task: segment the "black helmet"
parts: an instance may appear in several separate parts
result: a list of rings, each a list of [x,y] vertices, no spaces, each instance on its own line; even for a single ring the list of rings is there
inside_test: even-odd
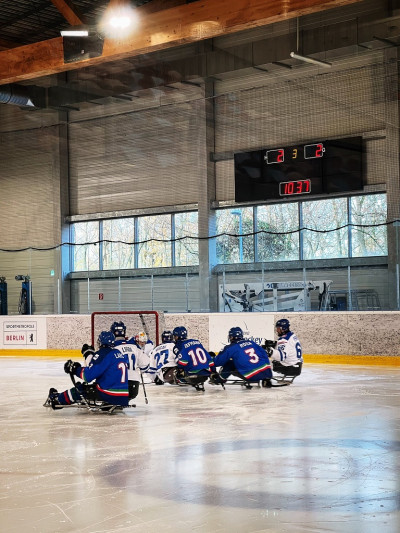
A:
[[[239,327],[233,327],[229,330],[228,335],[228,341],[235,343],[240,341],[243,340],[243,330]]]
[[[126,333],[126,328],[125,324],[121,321],[119,322],[114,322],[111,327],[110,330],[114,335],[116,337],[125,337]]]
[[[101,346],[112,347],[114,344],[115,338],[112,332],[110,331],[103,331],[99,334],[98,341],[99,346]]]
[[[167,330],[162,332],[161,338],[163,343],[172,342],[173,340],[173,335],[171,331]]]
[[[172,333],[173,337],[177,339],[178,340],[185,340],[187,337],[188,333],[186,328],[182,326],[178,327],[175,327]]]
[[[277,321],[275,325],[276,328],[281,328],[282,332],[285,333],[289,332],[290,330],[290,324],[288,320],[286,319],[281,319]]]

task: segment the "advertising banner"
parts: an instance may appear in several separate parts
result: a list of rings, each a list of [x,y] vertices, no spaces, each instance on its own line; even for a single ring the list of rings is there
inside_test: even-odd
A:
[[[2,316],[0,320],[1,335],[0,336],[0,349],[47,349],[47,330],[45,317],[36,317],[30,316],[25,318],[10,316]]]
[[[265,339],[274,340],[274,315],[256,313],[239,313],[211,314],[209,318],[209,346],[211,351],[218,352],[228,343],[228,333],[231,327],[240,327],[243,331],[245,338],[252,340],[258,344],[262,345]]]

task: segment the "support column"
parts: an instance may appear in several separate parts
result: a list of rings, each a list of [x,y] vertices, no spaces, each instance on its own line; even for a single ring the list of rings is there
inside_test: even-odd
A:
[[[389,48],[384,51],[385,79],[385,111],[386,133],[386,152],[395,162],[390,168],[390,175],[386,176],[387,190],[388,221],[400,220],[400,169],[399,152],[400,148],[399,135],[399,108],[398,95],[399,87],[398,78],[399,74],[398,69],[398,51],[397,47]],[[399,289],[400,261],[399,254],[400,246],[399,237],[400,233],[398,223],[388,225],[388,280],[389,310],[399,310]]]
[[[69,137],[68,114],[65,112],[60,112],[59,116],[60,120],[59,129],[59,172],[60,194],[60,234],[62,243],[69,242],[69,224],[65,223],[66,216],[70,215],[69,188]],[[71,270],[70,259],[70,246],[62,246],[59,251],[58,255],[57,284],[55,296],[56,303],[55,312],[69,313],[71,308],[71,302],[70,283],[67,276]]]
[[[215,200],[216,192],[216,186],[215,163],[211,161],[210,154],[215,152],[215,112],[214,89],[214,82],[208,79],[205,84],[204,104],[205,136],[205,147],[204,156],[205,160],[204,169],[205,176],[199,189],[199,201],[198,205],[199,227],[199,272],[200,306],[201,312],[212,312],[218,310],[217,305],[218,301],[217,278],[211,271],[216,264],[216,244],[215,239],[208,239],[209,236],[215,234],[215,211],[211,210],[211,204]]]

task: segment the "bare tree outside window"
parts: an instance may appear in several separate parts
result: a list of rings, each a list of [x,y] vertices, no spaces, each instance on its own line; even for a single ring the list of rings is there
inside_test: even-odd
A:
[[[123,218],[119,219],[103,220],[103,267],[105,270],[114,269],[129,269],[134,268],[134,242],[135,238],[134,227],[135,218]],[[120,241],[132,243],[133,244],[124,244],[121,242],[113,242]]]
[[[235,234],[239,236],[237,237],[230,235],[222,235],[216,239],[217,257],[219,263],[229,264],[236,263],[250,263],[254,261],[254,235],[243,236],[254,231],[253,222],[253,207],[240,208],[218,210],[216,214],[216,220],[217,234],[226,233]]]
[[[141,244],[138,244],[138,264],[139,268],[147,268],[168,267],[172,265],[171,242],[171,215],[158,215],[156,216],[148,216],[138,217],[138,240]],[[165,242],[160,242],[152,239],[159,239],[167,241]]]
[[[386,225],[371,227],[352,227],[352,257],[381,256],[387,255],[388,251],[387,246],[387,230]],[[365,225],[386,223],[387,213],[387,202],[385,193],[366,196],[359,196],[351,198],[351,222],[355,225]]]
[[[303,225],[308,228],[318,230],[318,232],[303,230],[303,253],[304,259],[339,258],[348,257],[349,253],[348,248],[348,234],[347,225],[348,221],[347,202],[346,197],[326,200],[303,202],[302,206],[303,212]],[[342,229],[336,229],[342,227]]]
[[[298,203],[288,203],[286,204],[276,204],[265,206],[259,206],[257,209],[257,225],[258,261],[264,262],[273,261],[278,261],[299,260],[299,231],[295,231],[299,228]],[[289,233],[292,231],[296,233]]]
[[[84,245],[84,243],[97,243],[99,240],[99,221],[90,221],[88,222],[73,223],[73,239],[75,244],[80,246],[74,246],[73,258],[74,256],[74,271],[90,271],[99,269],[99,244],[90,244]]]
[[[174,215],[175,231],[175,239],[183,238],[184,239],[175,241],[175,266],[182,266],[199,265],[198,236],[198,212],[186,212],[184,213],[178,213]],[[194,238],[184,238],[188,236],[193,237]]]

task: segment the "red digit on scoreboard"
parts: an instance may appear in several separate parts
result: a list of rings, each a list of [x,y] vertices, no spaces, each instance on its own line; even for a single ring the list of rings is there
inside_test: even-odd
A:
[[[321,144],[317,144],[316,146],[315,157],[317,157],[318,158],[323,156],[323,145]]]

